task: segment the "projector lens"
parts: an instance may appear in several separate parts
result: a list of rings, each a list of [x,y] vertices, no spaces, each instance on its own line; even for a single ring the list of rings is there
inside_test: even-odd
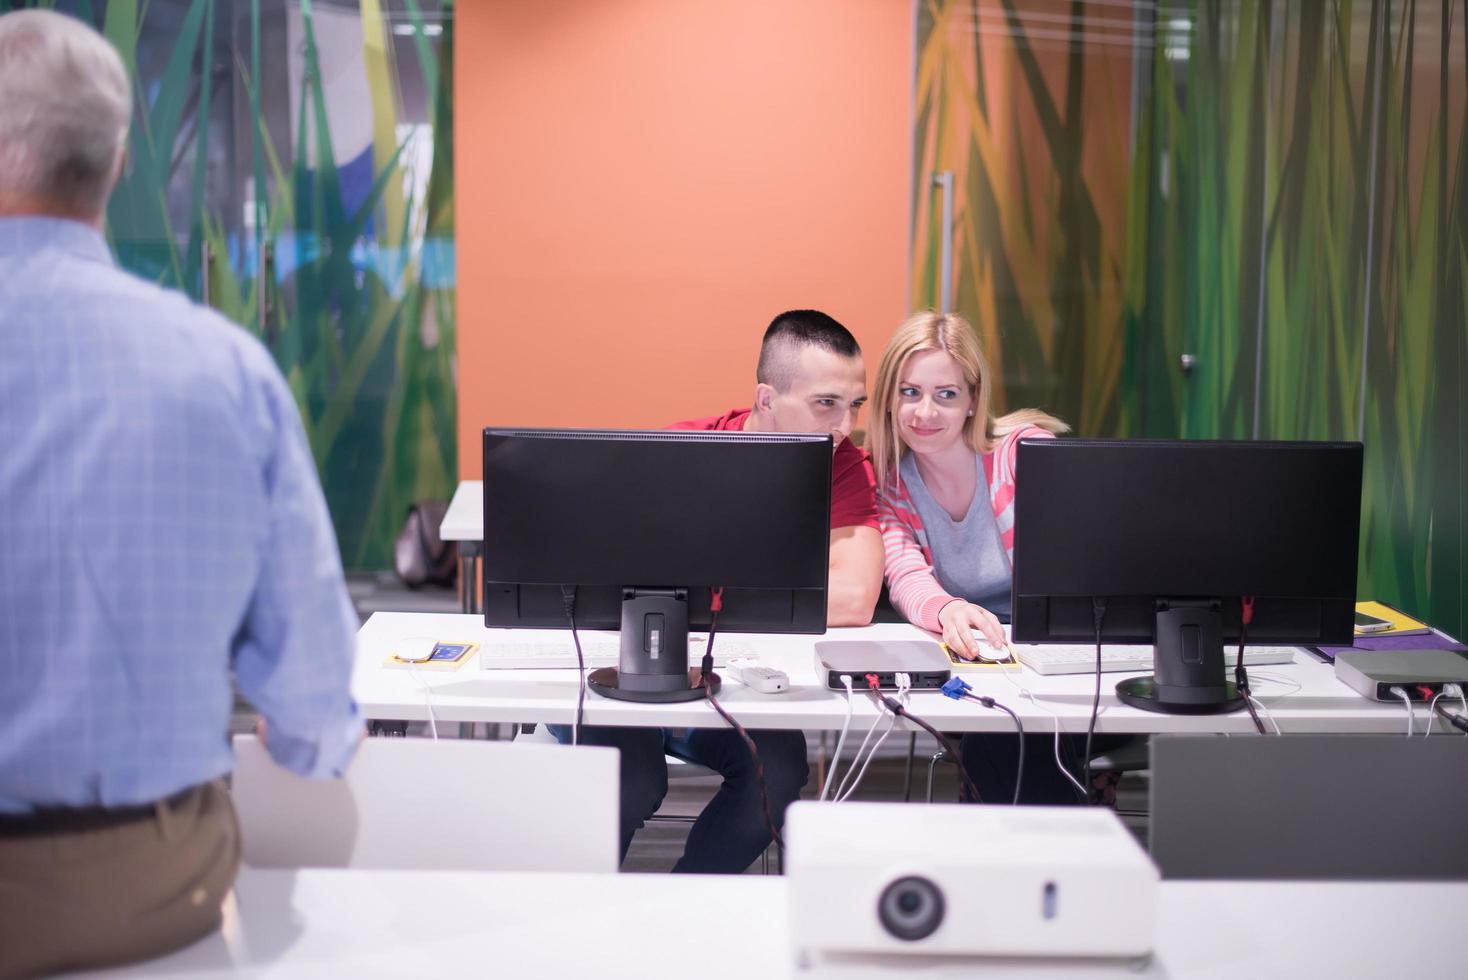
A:
[[[878,915],[883,928],[893,937],[906,941],[917,941],[930,936],[940,925],[944,916],[944,902],[941,890],[929,879],[918,876],[908,876],[893,881],[884,888],[878,900]]]

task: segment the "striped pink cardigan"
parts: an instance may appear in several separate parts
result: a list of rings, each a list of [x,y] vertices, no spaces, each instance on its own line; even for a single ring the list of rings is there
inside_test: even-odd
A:
[[[946,592],[936,578],[932,557],[923,523],[905,487],[898,480],[889,478],[888,486],[878,494],[878,516],[885,554],[885,573],[893,605],[911,623],[934,632],[942,631],[937,615],[944,606],[958,598]],[[994,451],[981,456],[994,515],[1007,555],[1012,562],[1014,542],[1013,507],[1015,492],[1015,463],[1019,440],[1026,438],[1052,438],[1054,434],[1035,426],[1027,426],[1009,433],[1000,439]]]

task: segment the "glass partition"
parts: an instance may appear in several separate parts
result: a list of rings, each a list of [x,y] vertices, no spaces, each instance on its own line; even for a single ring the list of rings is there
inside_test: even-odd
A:
[[[977,326],[996,365],[996,407],[1046,407],[1087,435],[1363,439],[1367,448],[1359,590],[1462,634],[1468,630],[1461,486],[1468,457],[1465,344],[1468,340],[1468,167],[1465,9],[1451,0],[1168,0],[1133,3],[1102,0],[957,0],[916,3],[912,306],[941,307],[945,298]]]
[[[297,397],[348,568],[387,568],[393,539],[413,499],[450,496],[455,482],[455,288],[452,147],[452,6],[445,0],[149,0],[63,0],[53,6],[93,23],[116,44],[134,80],[135,111],[127,170],[108,207],[107,234],[123,267],[210,305],[267,343]],[[32,5],[0,0],[0,10]]]

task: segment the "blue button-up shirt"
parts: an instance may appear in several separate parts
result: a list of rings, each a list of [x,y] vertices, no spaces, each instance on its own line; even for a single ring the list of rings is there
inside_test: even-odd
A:
[[[344,587],[337,545],[296,406],[268,351],[244,331],[213,312],[119,270],[99,232],[78,222],[44,218],[0,218],[0,813],[54,806],[126,805],[148,802],[230,771],[231,669],[241,692],[267,717],[267,746],[278,763],[306,776],[338,775],[349,760],[363,726],[349,684],[357,621]]]

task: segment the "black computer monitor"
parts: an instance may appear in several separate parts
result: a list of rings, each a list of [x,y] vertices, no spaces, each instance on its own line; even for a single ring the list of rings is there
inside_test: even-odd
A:
[[[1017,454],[1012,629],[1015,642],[1092,643],[1098,638],[1115,643],[1155,643],[1154,675],[1123,680],[1116,688],[1121,701],[1147,710],[1202,714],[1236,710],[1244,701],[1226,676],[1223,644],[1241,639],[1243,598],[1253,599],[1245,641],[1262,644],[1352,643],[1363,457],[1360,443],[1051,439],[1022,441]]]
[[[687,665],[688,628],[710,624],[712,589],[722,588],[719,631],[822,633],[826,624],[832,443],[830,435],[664,430],[651,431],[485,428],[483,439],[484,485],[484,608],[487,627],[568,628],[565,594],[574,587],[577,627],[621,630],[619,668],[593,671],[588,686],[606,696],[642,701],[692,700],[704,696],[699,673]]]

